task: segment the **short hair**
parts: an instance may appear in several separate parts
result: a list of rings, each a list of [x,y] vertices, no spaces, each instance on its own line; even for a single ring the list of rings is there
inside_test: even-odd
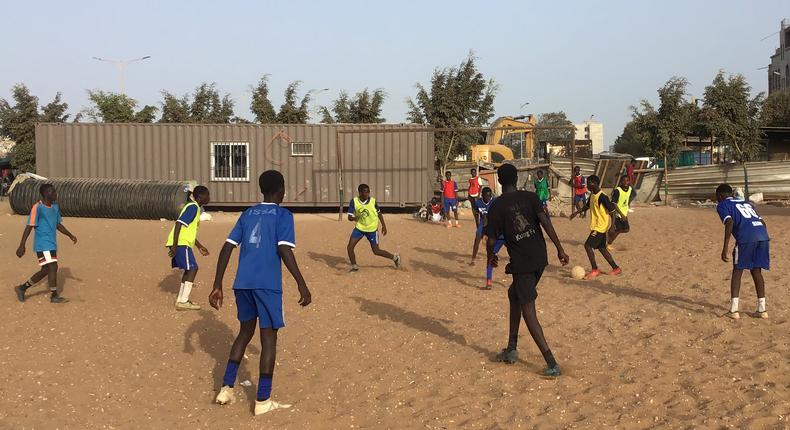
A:
[[[367,184],[363,183],[358,186],[358,192],[362,192],[366,190],[370,191],[370,187]]]
[[[497,170],[499,181],[502,185],[516,185],[518,180],[518,172],[516,167],[511,164],[502,164]]]
[[[719,185],[716,190],[716,194],[726,195],[730,195],[734,192],[732,188],[729,184],[725,183]]]
[[[206,187],[201,185],[199,185],[194,188],[191,195],[198,196],[202,196],[210,194],[209,193],[209,189]]]
[[[537,174],[544,174],[543,170],[542,169],[538,169],[536,173]]]
[[[269,170],[262,173],[259,177],[259,185],[261,192],[264,196],[270,196],[282,190],[285,188],[284,177],[279,171],[273,170]]]
[[[445,172],[445,176],[449,175],[452,176],[452,172],[448,170],[448,171]]]
[[[53,185],[49,183],[44,183],[46,184],[42,184],[39,188],[39,194],[43,196],[45,192],[46,192],[51,189],[55,189]]]
[[[491,188],[486,186],[482,189],[482,193],[484,194],[488,193],[492,193],[493,192]]]
[[[594,183],[600,185],[600,178],[596,175],[589,175],[587,179],[588,184],[590,183]]]

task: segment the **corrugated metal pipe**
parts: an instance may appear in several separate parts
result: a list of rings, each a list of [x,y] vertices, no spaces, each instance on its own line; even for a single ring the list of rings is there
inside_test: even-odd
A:
[[[10,193],[11,208],[16,214],[29,215],[32,205],[40,200],[39,187],[48,182],[56,188],[60,210],[64,216],[81,217],[139,219],[176,219],[194,184],[187,182],[81,178],[60,178],[43,180],[31,177],[20,177],[14,183]]]

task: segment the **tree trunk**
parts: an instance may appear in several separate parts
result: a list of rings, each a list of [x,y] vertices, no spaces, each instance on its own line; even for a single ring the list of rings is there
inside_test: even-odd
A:
[[[446,167],[449,161],[449,157],[452,150],[454,144],[455,134],[456,133],[453,133],[446,153],[444,157],[443,162],[441,166],[441,178],[444,179],[446,170]]]
[[[749,192],[749,186],[747,170],[747,162],[743,160],[742,165],[744,176],[744,200],[748,202],[750,193]]]
[[[664,182],[665,200],[664,198],[665,205],[668,205],[668,169],[667,156],[667,152],[665,149],[664,154]]]

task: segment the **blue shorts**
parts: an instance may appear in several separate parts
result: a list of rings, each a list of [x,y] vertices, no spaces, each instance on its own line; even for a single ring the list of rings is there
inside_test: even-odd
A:
[[[494,246],[494,253],[497,254],[505,244],[505,240],[503,236],[500,236],[497,240]]]
[[[260,289],[234,289],[237,307],[237,317],[240,322],[246,322],[257,318],[259,321],[259,327],[277,329],[284,327],[284,313],[282,303],[282,292]]]
[[[444,210],[447,215],[451,209],[453,211],[457,210],[457,199],[450,199],[445,197],[444,200]]]
[[[763,269],[768,270],[770,265],[769,250],[769,241],[760,241],[758,242],[744,243],[736,245],[733,251],[733,263],[735,269],[751,270],[752,269]]]
[[[379,241],[378,236],[378,231],[370,232],[362,232],[356,228],[352,230],[351,237],[356,239],[360,239],[363,237],[367,238],[371,245],[378,245]]]
[[[198,267],[192,248],[187,246],[177,246],[175,255],[171,261],[171,266],[186,271],[198,269]]]
[[[573,200],[574,204],[580,202],[584,203],[586,200],[586,195],[574,195],[574,196]]]

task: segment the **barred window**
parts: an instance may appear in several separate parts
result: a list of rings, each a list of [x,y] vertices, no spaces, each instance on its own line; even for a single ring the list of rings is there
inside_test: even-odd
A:
[[[313,143],[297,142],[291,142],[291,156],[313,156]]]
[[[211,177],[211,181],[249,181],[249,146],[248,142],[211,142],[211,164],[212,168]]]

